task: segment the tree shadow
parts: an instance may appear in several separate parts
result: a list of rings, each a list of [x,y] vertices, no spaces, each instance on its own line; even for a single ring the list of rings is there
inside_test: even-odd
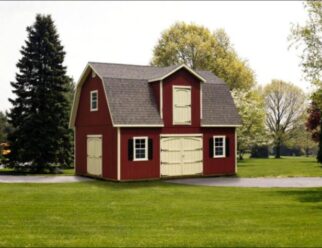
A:
[[[309,188],[311,189],[292,190],[287,190],[279,191],[278,194],[283,194],[281,195],[295,197],[299,202],[308,203],[315,203],[322,202],[322,188]]]

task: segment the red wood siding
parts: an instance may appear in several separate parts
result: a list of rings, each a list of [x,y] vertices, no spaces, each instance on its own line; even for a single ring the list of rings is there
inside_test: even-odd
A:
[[[102,147],[103,155],[102,159],[103,167],[103,178],[117,179],[117,129],[112,127],[112,122],[110,117],[106,100],[102,83],[99,77],[92,78],[89,74],[84,84],[81,91],[75,126],[76,145],[76,152],[75,156],[76,160],[76,175],[86,175],[87,151],[87,135],[96,134],[102,134]],[[98,111],[90,111],[90,91],[98,89]]]
[[[203,175],[212,175],[231,174],[235,174],[235,128],[203,128],[203,155],[204,159],[203,164]],[[225,135],[229,140],[229,157],[223,158],[210,158],[209,151],[209,139],[216,135]]]
[[[156,103],[158,107],[159,113],[160,111],[160,81],[155,81],[157,82],[150,82],[149,84],[152,90]]]
[[[200,80],[193,75],[185,69],[183,68],[171,75],[167,78],[163,80],[163,115],[164,123],[165,127],[169,128],[183,129],[187,127],[191,128],[192,127],[200,127]],[[191,91],[192,103],[191,108],[192,112],[191,114],[192,120],[191,125],[173,125],[172,117],[173,113],[172,104],[172,89],[174,85],[183,86],[191,86]]]
[[[156,128],[121,128],[121,180],[127,180],[150,179],[160,178],[160,141],[159,139],[160,129]],[[128,140],[137,136],[146,136],[150,139],[152,139],[153,145],[153,159],[145,161],[128,161]]]

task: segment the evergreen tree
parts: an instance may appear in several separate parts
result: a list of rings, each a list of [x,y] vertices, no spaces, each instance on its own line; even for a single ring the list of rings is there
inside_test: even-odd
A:
[[[10,148],[12,152],[8,155],[9,166],[18,170],[28,170],[34,172],[51,171],[59,164],[63,166],[69,166],[72,161],[72,146],[70,138],[72,132],[68,129],[68,125],[70,106],[70,102],[67,97],[71,80],[66,74],[66,69],[63,65],[65,53],[62,46],[55,26],[51,16],[37,15],[35,23],[31,26],[27,27],[28,38],[21,50],[22,58],[18,61],[17,66],[19,71],[16,75],[16,81],[11,83],[16,99],[9,99],[13,106],[8,116],[10,122],[14,129],[8,137]]]

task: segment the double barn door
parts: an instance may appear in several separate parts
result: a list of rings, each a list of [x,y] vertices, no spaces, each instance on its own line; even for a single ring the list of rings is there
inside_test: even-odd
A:
[[[188,175],[201,174],[203,169],[202,150],[202,136],[170,136],[168,137],[161,137],[161,176],[181,176]]]

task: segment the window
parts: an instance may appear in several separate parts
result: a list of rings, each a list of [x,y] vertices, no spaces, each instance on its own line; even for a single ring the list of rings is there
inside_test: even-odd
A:
[[[96,89],[95,91],[91,91],[90,94],[90,111],[97,111],[98,109],[98,92]]]
[[[133,145],[134,149],[133,148],[134,156],[133,154],[134,161],[141,161],[148,160],[148,137],[134,137],[133,141]]]
[[[213,155],[215,157],[224,157],[226,156],[225,151],[225,136],[214,136],[213,139],[214,144],[213,145],[213,150],[214,148]]]
[[[191,87],[189,86],[173,86],[173,124],[176,125],[191,125]]]

